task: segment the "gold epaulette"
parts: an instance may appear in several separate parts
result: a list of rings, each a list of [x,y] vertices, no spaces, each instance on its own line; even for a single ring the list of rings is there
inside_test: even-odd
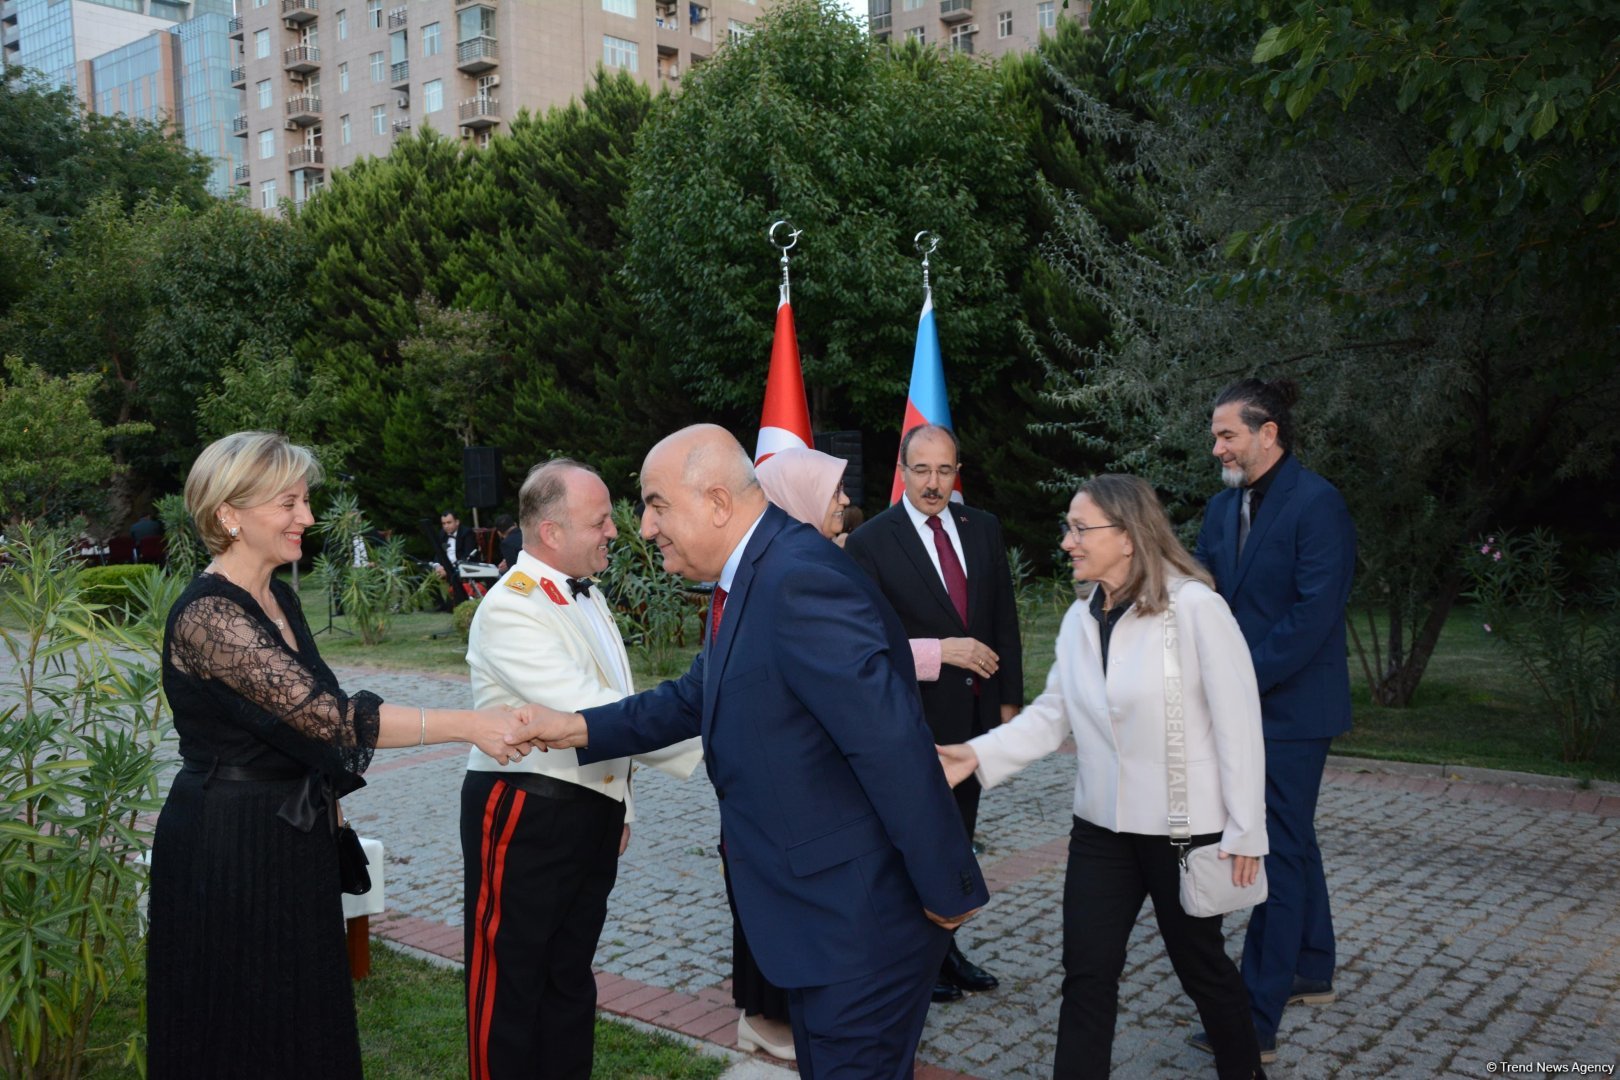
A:
[[[502,582],[506,587],[523,596],[528,596],[536,586],[536,580],[521,571],[514,570],[507,575]]]

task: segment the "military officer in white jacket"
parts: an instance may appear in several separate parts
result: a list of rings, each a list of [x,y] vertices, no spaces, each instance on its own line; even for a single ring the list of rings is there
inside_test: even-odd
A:
[[[1252,885],[1267,849],[1264,801],[1264,756],[1258,690],[1247,646],[1235,621],[1203,570],[1177,540],[1151,486],[1132,476],[1099,476],[1082,487],[1070,505],[1062,537],[1076,580],[1096,583],[1089,600],[1074,603],[1062,623],[1045,692],[1012,721],[959,746],[941,747],[941,757],[952,783],[973,774],[989,789],[1074,738],[1078,768],[1064,900],[1064,976],[1054,1077],[1107,1076],[1127,941],[1144,898],[1150,897],[1172,964],[1213,1038],[1219,1076],[1250,1078],[1260,1073],[1259,1050],[1241,977],[1224,949],[1220,917],[1196,918],[1181,910],[1177,856],[1170,843],[1165,686],[1165,609],[1174,601],[1182,686],[1191,844],[1216,843],[1239,885]]]
[[[470,1076],[486,1080],[512,1077],[587,1080],[592,1066],[596,985],[591,966],[632,815],[632,760],[617,759],[581,766],[573,749],[533,753],[506,766],[474,749],[463,786],[461,828],[465,866],[465,942]],[[524,546],[514,564],[481,602],[471,626],[468,653],[474,699],[480,707],[533,701],[566,710],[610,703],[633,692],[629,660],[600,587],[591,577],[607,567],[609,543],[616,537],[609,491],[596,473],[580,463],[558,458],[535,467],[519,491],[519,510]],[[642,759],[684,779],[702,758],[695,738]]]

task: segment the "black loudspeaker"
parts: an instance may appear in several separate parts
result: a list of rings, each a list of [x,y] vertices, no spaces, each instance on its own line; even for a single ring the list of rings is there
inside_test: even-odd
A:
[[[470,508],[486,509],[496,506],[499,501],[501,458],[500,448],[495,447],[476,446],[463,448],[463,460],[465,505]]]
[[[814,437],[816,450],[841,458],[848,462],[843,480],[845,493],[849,498],[852,505],[861,506],[864,502],[863,462],[862,451],[862,432],[857,431],[818,432]]]

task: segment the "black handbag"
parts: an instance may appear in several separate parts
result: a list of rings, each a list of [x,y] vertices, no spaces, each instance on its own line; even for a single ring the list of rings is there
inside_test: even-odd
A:
[[[346,821],[335,827],[334,837],[337,848],[339,874],[342,893],[355,895],[363,895],[371,890],[372,884],[368,869],[369,862],[356,831]],[[332,803],[334,819],[338,818],[337,800],[333,798]]]

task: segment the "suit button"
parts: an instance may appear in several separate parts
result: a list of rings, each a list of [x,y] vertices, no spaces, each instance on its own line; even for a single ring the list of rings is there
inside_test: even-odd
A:
[[[964,679],[964,684],[971,687],[973,684],[973,677],[970,676]]]
[[[604,776],[602,783],[607,784],[611,784],[616,778],[611,774]]]

